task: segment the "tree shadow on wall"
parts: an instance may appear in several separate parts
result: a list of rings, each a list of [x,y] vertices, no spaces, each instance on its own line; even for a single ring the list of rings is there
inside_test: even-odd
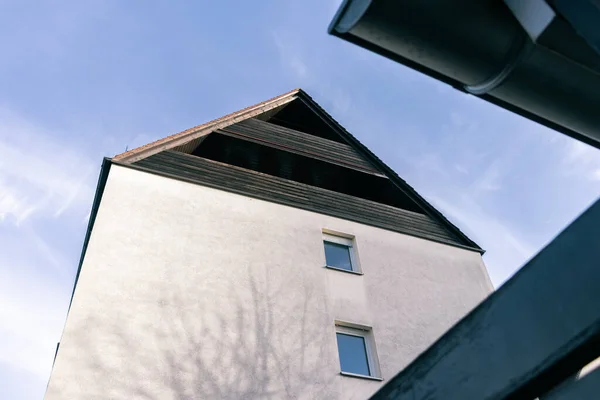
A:
[[[205,296],[195,296],[193,301],[187,295],[190,286],[172,286],[167,293],[157,293],[156,297],[140,302],[139,309],[126,311],[110,321],[91,316],[86,324],[91,350],[85,357],[85,370],[91,371],[104,389],[103,393],[96,393],[99,398],[124,399],[331,399],[340,397],[335,381],[338,374],[335,339],[324,299],[315,295],[312,287],[304,282],[300,291],[285,293],[283,288],[272,288],[267,270],[264,277],[258,278],[249,274],[244,285],[229,283],[227,291],[212,290]],[[97,335],[104,337],[101,345],[93,337]]]

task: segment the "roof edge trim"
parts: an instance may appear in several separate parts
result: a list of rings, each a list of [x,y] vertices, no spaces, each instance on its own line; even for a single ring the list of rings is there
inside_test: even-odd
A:
[[[144,145],[117,155],[113,159],[122,163],[132,163],[157,153],[186,143],[197,138],[208,134],[217,129],[223,128],[245,119],[254,117],[270,110],[288,103],[294,100],[301,89],[295,89],[291,91],[224,116],[208,122]]]
[[[84,240],[80,256],[78,267],[75,278],[68,311],[70,310],[73,299],[83,263],[97,214],[101,201],[112,164],[112,160],[110,158],[104,157],[102,162],[97,184],[94,198],[90,212]]]

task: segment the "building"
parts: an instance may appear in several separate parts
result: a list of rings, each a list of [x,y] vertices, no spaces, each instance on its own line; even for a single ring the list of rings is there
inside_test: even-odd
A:
[[[46,394],[46,399],[251,399],[366,399],[493,290],[481,257],[483,250],[455,227],[303,92],[298,89],[213,121],[104,160],[68,317]]]

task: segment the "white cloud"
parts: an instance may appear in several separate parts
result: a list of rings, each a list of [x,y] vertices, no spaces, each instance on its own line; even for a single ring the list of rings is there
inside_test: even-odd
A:
[[[459,164],[455,164],[454,166],[455,170],[461,173],[462,174],[469,174],[469,173],[468,169],[463,166]]]
[[[507,169],[506,165],[508,157],[504,156],[495,159],[488,165],[471,186],[472,195],[476,197],[486,192],[497,191],[502,188],[502,182]]]
[[[71,250],[65,243],[73,243],[72,237],[75,233],[71,226],[82,226],[78,223],[88,212],[92,201],[94,178],[97,168],[82,151],[72,144],[67,132],[54,132],[6,108],[0,107],[0,242],[3,246],[0,255],[0,363],[15,371],[27,371],[45,383],[49,375],[55,348],[61,332],[72,285],[78,249]]]
[[[600,150],[597,149],[577,140],[565,139],[558,145],[562,145],[565,149],[561,167],[564,175],[571,177],[583,177],[588,180],[595,181],[600,180]]]
[[[439,153],[433,152],[425,152],[423,153],[417,154],[407,157],[407,160],[416,168],[420,170],[432,172],[438,174],[442,178],[448,179],[448,171],[445,166],[443,158]]]
[[[289,37],[283,37],[281,33],[273,32],[272,35],[273,42],[279,54],[279,56],[284,67],[288,68],[295,74],[297,78],[306,78],[308,75],[308,69],[306,63],[303,61],[298,52],[297,46],[293,46],[288,42],[290,41]]]
[[[579,141],[573,140],[568,143],[567,149],[564,160],[566,164],[574,164],[578,163],[587,164],[593,162],[596,157],[595,154],[598,151],[586,144]]]
[[[90,176],[95,173],[96,168],[85,155],[80,154],[74,149],[58,142],[59,134],[45,129],[29,122],[22,117],[5,108],[0,108],[0,214],[7,216],[12,215],[19,224],[37,213],[49,217],[59,217],[68,207],[89,208],[94,188],[89,185]]]

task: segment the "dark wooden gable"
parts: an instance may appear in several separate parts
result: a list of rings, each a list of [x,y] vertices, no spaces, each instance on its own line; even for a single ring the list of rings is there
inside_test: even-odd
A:
[[[336,129],[332,127],[308,105],[309,104],[300,97],[299,98],[281,108],[277,113],[269,117],[268,121],[276,125],[307,133],[341,143],[345,143],[343,137]]]
[[[294,99],[268,112],[241,119],[225,126],[220,126],[205,135],[174,147],[167,148],[130,164],[143,170],[274,202],[334,216],[482,252],[480,248],[449,222],[390,169],[336,122],[305,93],[299,90]]]
[[[381,176],[385,176],[350,145],[306,133],[283,127],[256,119],[248,119],[217,131],[217,133],[248,141],[304,156],[317,159],[347,168]]]

